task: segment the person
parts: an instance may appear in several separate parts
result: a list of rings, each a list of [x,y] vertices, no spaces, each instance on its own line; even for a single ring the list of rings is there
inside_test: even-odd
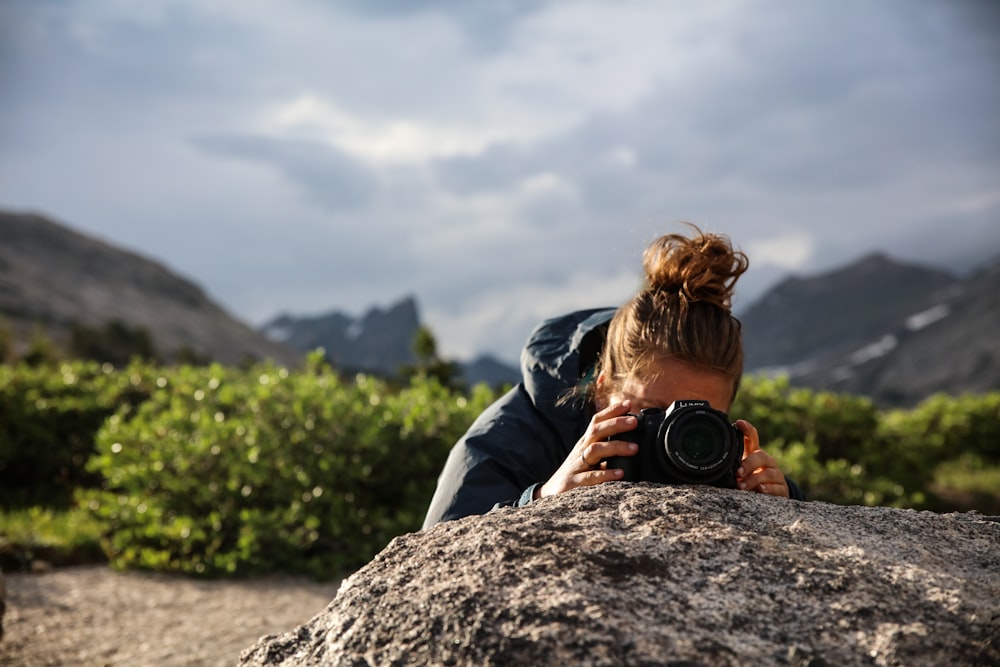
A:
[[[743,368],[741,324],[731,311],[731,300],[736,281],[747,269],[750,261],[742,251],[734,250],[728,237],[692,228],[692,235],[667,234],[653,241],[644,251],[645,284],[637,294],[620,307],[578,311],[543,321],[531,335],[521,355],[522,381],[483,412],[450,451],[425,518],[424,528],[444,521],[487,512],[499,506],[524,506],[539,498],[622,479],[623,471],[606,463],[609,457],[636,455],[637,445],[619,437],[636,426],[636,413],[645,408],[666,408],[675,400],[702,400],[727,414],[740,386]],[[758,431],[744,419],[734,422],[743,436],[744,453],[737,475],[737,489],[804,500],[801,490],[782,473],[776,460],[760,447]]]

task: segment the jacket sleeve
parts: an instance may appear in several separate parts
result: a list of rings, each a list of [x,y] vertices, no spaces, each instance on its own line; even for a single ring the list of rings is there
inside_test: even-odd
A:
[[[424,529],[440,522],[478,514],[484,514],[499,505],[518,505],[526,503],[524,497],[535,484],[544,482],[561,463],[568,450],[556,431],[534,406],[522,386],[518,385],[481,414],[450,452],[423,524]]]
[[[804,501],[806,500],[804,493],[798,485],[791,479],[786,476],[785,480],[790,492],[790,499]]]

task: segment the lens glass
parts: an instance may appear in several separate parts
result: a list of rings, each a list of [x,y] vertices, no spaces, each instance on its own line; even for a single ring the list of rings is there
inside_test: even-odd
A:
[[[702,466],[713,463],[722,457],[726,440],[721,433],[715,420],[709,417],[703,415],[687,418],[679,425],[676,434],[672,433],[672,443],[676,448],[676,452],[684,459],[696,466]]]

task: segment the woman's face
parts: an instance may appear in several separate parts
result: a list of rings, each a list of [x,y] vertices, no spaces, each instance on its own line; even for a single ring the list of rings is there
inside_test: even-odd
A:
[[[667,357],[656,364],[646,379],[632,377],[625,381],[622,386],[611,390],[603,400],[597,399],[597,409],[601,410],[611,404],[627,399],[631,402],[631,412],[637,412],[645,408],[656,408],[665,409],[676,400],[707,400],[713,408],[726,412],[730,410],[733,393],[733,382],[728,376],[710,369]],[[598,379],[598,386],[605,381],[603,374]]]

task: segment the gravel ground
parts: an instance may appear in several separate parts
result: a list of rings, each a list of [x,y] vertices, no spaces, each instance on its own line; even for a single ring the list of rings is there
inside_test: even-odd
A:
[[[156,573],[116,572],[103,565],[56,569],[42,574],[6,573],[7,609],[3,619],[4,637],[0,644],[0,666],[23,667],[52,666],[109,667],[236,666],[240,652],[264,635],[281,633],[301,625],[324,608],[334,597],[340,582],[316,582],[303,578],[271,577],[241,581],[225,580],[198,580]]]

